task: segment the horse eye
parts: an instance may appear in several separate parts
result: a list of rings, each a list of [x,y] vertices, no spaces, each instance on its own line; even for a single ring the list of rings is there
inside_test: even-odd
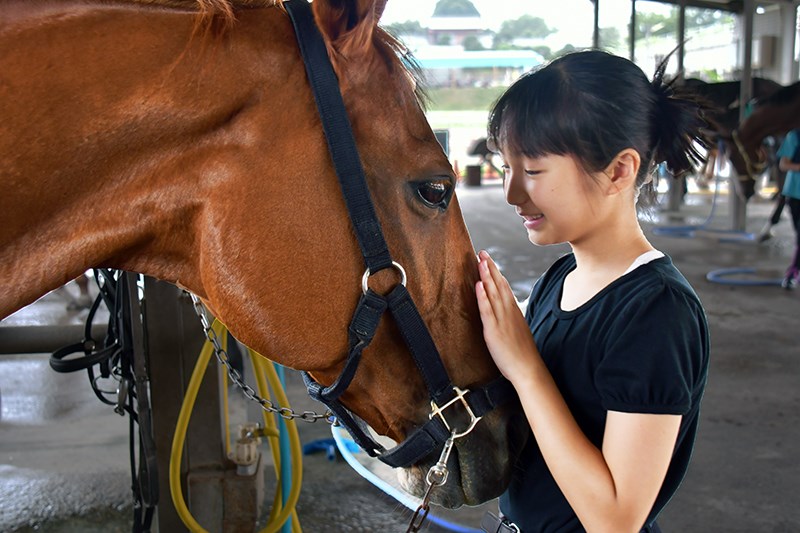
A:
[[[433,208],[446,209],[452,195],[452,183],[448,180],[436,180],[432,181],[428,181],[417,184],[417,194],[426,206]]]

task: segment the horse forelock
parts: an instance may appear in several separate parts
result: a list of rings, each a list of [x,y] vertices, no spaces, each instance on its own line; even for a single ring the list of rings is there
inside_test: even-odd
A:
[[[382,49],[382,52],[391,72],[396,75],[405,78],[403,81],[411,84],[413,88],[413,92],[417,102],[422,109],[426,109],[428,100],[423,72],[416,60],[404,44],[385,30],[379,28],[375,35],[378,42],[377,49]]]

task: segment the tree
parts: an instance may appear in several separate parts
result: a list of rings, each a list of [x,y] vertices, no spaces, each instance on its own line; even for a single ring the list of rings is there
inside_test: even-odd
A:
[[[537,52],[543,59],[548,60],[552,58],[552,51],[549,47],[542,45],[532,47],[533,51]]]
[[[465,51],[473,51],[484,50],[485,48],[480,41],[477,36],[473,35],[469,35],[464,38],[462,44]]]
[[[574,46],[570,44],[566,44],[563,48],[559,50],[554,54],[553,53],[553,57],[557,57],[570,53],[578,51],[579,49]]]
[[[478,17],[481,15],[470,0],[439,0],[436,5],[433,15],[435,17]]]
[[[622,46],[622,42],[620,33],[618,29],[613,27],[605,27],[603,28],[599,28],[599,44],[602,49],[607,50],[616,50]]]
[[[435,43],[436,45],[447,46],[451,44],[452,40],[452,35],[443,33],[436,36]]]
[[[673,7],[668,15],[656,13],[636,12],[636,31],[635,36],[637,40],[645,37],[663,35],[677,35],[678,29],[679,7]],[[716,10],[704,9],[686,9],[686,30],[703,28],[720,23],[730,24],[733,20],[733,16]]]
[[[522,38],[545,38],[557,30],[549,28],[542,18],[529,15],[524,15],[516,19],[504,21],[501,26],[495,37],[495,47],[499,49],[503,45],[510,45],[515,39]]]

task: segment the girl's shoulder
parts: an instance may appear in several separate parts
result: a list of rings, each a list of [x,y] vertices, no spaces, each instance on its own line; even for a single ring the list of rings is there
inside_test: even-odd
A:
[[[614,296],[609,295],[619,308],[618,311],[622,314],[622,309],[630,311],[634,317],[645,308],[660,309],[666,315],[676,317],[682,314],[704,317],[705,313],[701,302],[696,292],[688,281],[673,263],[669,257],[665,256],[641,266],[615,282],[619,284]]]

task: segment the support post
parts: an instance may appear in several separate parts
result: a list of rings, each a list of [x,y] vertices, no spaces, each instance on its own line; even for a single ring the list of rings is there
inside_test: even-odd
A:
[[[742,73],[740,85],[740,110],[739,123],[744,122],[747,103],[752,99],[752,66],[753,34],[754,0],[744,0],[742,14],[744,26],[742,69]],[[732,176],[729,186],[729,195],[731,215],[732,231],[744,231],[746,226],[746,202],[739,179],[747,178],[742,176]]]
[[[169,465],[173,434],[186,388],[204,341],[203,330],[189,298],[174,285],[145,277],[145,311],[146,343],[149,360],[154,432],[158,459],[160,499],[156,519],[157,531],[169,533],[187,531],[172,503],[169,487]],[[196,520],[207,530],[225,532],[252,531],[258,517],[263,487],[261,467],[253,476],[237,476],[235,465],[226,458],[221,401],[219,366],[216,359],[212,358],[198,394],[186,436],[181,468],[183,492],[189,508]]]

